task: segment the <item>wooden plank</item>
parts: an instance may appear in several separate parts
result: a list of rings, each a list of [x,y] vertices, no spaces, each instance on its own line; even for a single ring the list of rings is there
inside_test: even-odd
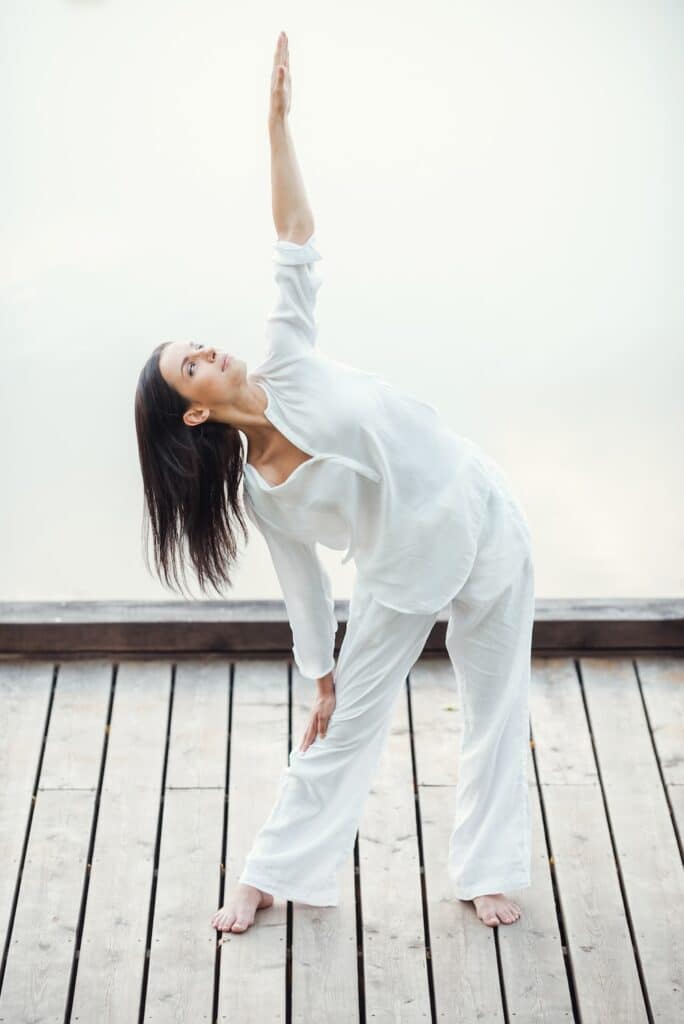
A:
[[[635,661],[655,745],[665,781],[668,786],[684,785],[684,658],[674,657],[642,656]]]
[[[180,664],[177,668],[166,783],[168,788],[212,788],[225,789],[226,773],[228,708],[230,678],[230,663],[196,660]]]
[[[488,1020],[503,1020],[503,1005],[498,978],[494,932],[477,919],[472,902],[458,900],[453,893],[447,869],[448,846],[455,810],[454,800],[463,725],[462,704],[456,676],[449,660],[420,659],[410,674],[412,709],[428,900],[431,946],[437,1015],[449,1020],[469,1022],[481,1015]],[[532,836],[532,887],[507,893],[522,906],[522,916],[514,925],[498,927],[506,1002],[511,1019],[530,1022],[572,1020],[572,1008],[563,959],[532,757],[528,758]]]
[[[559,1024],[564,1021],[573,1022],[572,1002],[562,949],[562,943],[555,906],[548,854],[545,840],[540,797],[536,783],[530,782],[530,816],[532,831],[532,886],[524,890],[512,890],[510,894],[524,910],[515,927],[499,926],[498,931],[500,954],[509,1019],[519,1024]]]
[[[61,789],[96,789],[100,770],[113,670],[111,663],[99,660],[60,664],[55,692],[55,696],[38,790]]]
[[[53,790],[40,792],[37,798],[30,840],[0,1002],[0,1021],[16,1024],[39,1024],[64,1020],[93,811],[94,791]]]
[[[682,981],[682,966],[684,962],[684,879],[679,851],[655,756],[632,660],[584,658],[579,662],[610,820],[652,1015],[655,1020],[684,1020],[684,985]]]
[[[616,869],[579,684],[574,665],[566,659],[534,659],[531,690],[532,721],[537,763],[579,1008],[583,1021],[605,1020],[605,1008],[609,1006],[612,1019],[633,1022],[647,1020]]]
[[[684,659],[679,657],[640,656],[636,662],[637,669],[652,734],[678,834],[680,850],[684,831]]]
[[[51,662],[37,662],[29,665],[7,664],[0,665],[0,776],[2,783],[0,790],[0,862],[3,866],[0,876],[0,933],[3,949],[6,942],[20,865],[32,803],[32,799],[42,747],[52,685],[53,667]]]
[[[63,1019],[65,1013],[104,738],[112,670],[110,664],[88,664],[60,666],[39,787],[0,1002],[0,1020],[29,1024]]]
[[[226,896],[234,889],[256,834],[268,816],[279,791],[281,777],[287,766],[288,748],[288,702],[287,667],[285,663],[241,662],[235,666],[231,728],[227,851]],[[286,924],[287,904],[276,898],[271,907],[259,911],[255,925],[242,933],[224,932],[226,940],[220,949],[221,960],[218,1020],[222,1022],[285,1021]]]
[[[463,727],[460,696],[454,671],[448,658],[438,660],[421,657],[410,672],[411,700],[428,907],[431,954],[437,1019],[467,1024],[481,1017],[489,1021],[504,1021],[493,932],[476,919],[472,903],[455,898],[447,869],[448,844],[454,815],[454,797],[458,774],[459,752]]]
[[[49,652],[63,656],[118,654],[187,655],[212,653],[262,657],[268,653],[290,657],[292,637],[283,601],[75,602],[0,602],[0,655],[34,657]],[[536,652],[554,653],[630,650],[683,652],[684,648],[684,599],[545,599],[536,601],[533,647]],[[443,653],[449,611],[440,612],[423,651]],[[334,614],[340,624],[335,645],[337,652],[343,640],[348,614],[348,601],[336,601]]]
[[[312,1021],[324,1021],[330,1024],[349,1024],[360,1019],[356,921],[355,874],[352,851],[339,872],[339,903],[337,907],[315,907],[293,902],[292,977],[292,1019],[299,1024],[308,1024]],[[295,666],[292,679],[292,748],[298,748],[309,721],[316,694],[316,682],[303,678]]]
[[[103,783],[71,1021],[126,1022],[137,1021],[146,951],[147,930],[166,741],[171,679],[170,664],[141,662],[121,664],[118,669]]]
[[[668,786],[668,792],[674,820],[677,824],[680,847],[682,842],[682,836],[684,836],[684,785],[673,784]]]
[[[420,875],[406,691],[403,683],[392,716],[390,731],[363,813],[359,830],[359,841],[363,931],[366,1016],[368,1020],[396,1020],[406,1024],[431,1019]]]
[[[208,1021],[212,1019],[216,933],[209,920],[216,909],[220,875],[224,798],[223,790],[213,789],[166,790],[160,861],[144,1021],[149,1022]]]
[[[531,887],[521,890],[512,890],[510,894],[524,910],[515,927],[498,928],[500,956],[508,1016],[519,1024],[543,1024],[573,1020],[572,1000],[564,957],[562,941],[556,908],[544,827],[541,796],[537,783],[531,748],[527,760],[527,772],[530,807],[531,841]]]
[[[212,1020],[216,934],[209,922],[216,909],[220,883],[228,730],[229,665],[198,662],[177,666],[168,759],[160,855],[144,1020],[151,1023]]]

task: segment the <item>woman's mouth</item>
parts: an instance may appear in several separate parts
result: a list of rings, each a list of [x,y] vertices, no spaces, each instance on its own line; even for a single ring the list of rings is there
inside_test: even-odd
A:
[[[222,371],[226,369],[227,364],[231,361],[231,357],[227,355],[223,358],[221,369],[222,367]]]

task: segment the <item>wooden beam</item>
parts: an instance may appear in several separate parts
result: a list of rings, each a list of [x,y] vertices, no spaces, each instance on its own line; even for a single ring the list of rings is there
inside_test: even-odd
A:
[[[124,601],[0,602],[0,658],[23,656],[33,658],[49,655],[62,658],[98,655],[171,656],[176,657],[218,654],[246,658],[291,655],[292,636],[283,601],[195,601],[155,602]],[[684,650],[684,598],[638,599],[561,599],[537,599],[533,641],[534,654],[570,655],[574,653],[650,652],[675,653]],[[439,613],[425,647],[425,653],[443,655],[449,605]],[[337,600],[334,605],[339,626],[336,638],[336,653],[344,637],[349,601]]]

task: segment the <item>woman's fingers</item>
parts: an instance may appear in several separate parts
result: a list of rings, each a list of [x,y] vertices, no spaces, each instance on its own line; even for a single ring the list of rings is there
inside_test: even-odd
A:
[[[300,751],[303,752],[313,743],[317,736],[322,739],[326,737],[329,719],[324,717],[319,714],[314,714],[306,730],[300,746]]]
[[[318,738],[322,739],[326,737],[330,720],[335,711],[336,701],[333,696],[319,696],[312,712],[299,749],[303,752]]]
[[[315,718],[308,726],[305,732],[300,749],[303,752],[309,747],[316,734],[316,723]]]
[[[270,117],[277,119],[288,115],[291,104],[291,87],[289,61],[289,45],[286,33],[283,31],[279,34],[274,54],[274,60],[271,80]]]
[[[274,56],[274,64],[282,64],[286,67],[288,66],[289,56],[289,44],[285,32],[280,32],[277,43]]]

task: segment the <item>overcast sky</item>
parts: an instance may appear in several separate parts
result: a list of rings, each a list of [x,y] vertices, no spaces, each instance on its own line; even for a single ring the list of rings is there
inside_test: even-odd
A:
[[[291,126],[315,220],[323,280],[318,302],[320,348],[435,404],[453,430],[476,441],[503,465],[533,531],[538,597],[671,596],[684,594],[681,438],[683,434],[683,11],[680,2],[435,2],[226,4],[225,0],[60,0],[40,4],[3,0],[0,10],[0,122],[5,157],[0,164],[1,421],[0,599],[177,599],[144,569],[141,545],[142,490],[133,419],[133,394],[141,365],[159,340],[194,339],[240,354],[252,369],[262,358],[264,321],[274,299],[267,110],[273,49],[281,28],[289,34],[293,96]],[[229,598],[281,597],[265,544],[254,527]],[[339,599],[351,593],[354,563],[340,566],[340,553],[320,548]]]

